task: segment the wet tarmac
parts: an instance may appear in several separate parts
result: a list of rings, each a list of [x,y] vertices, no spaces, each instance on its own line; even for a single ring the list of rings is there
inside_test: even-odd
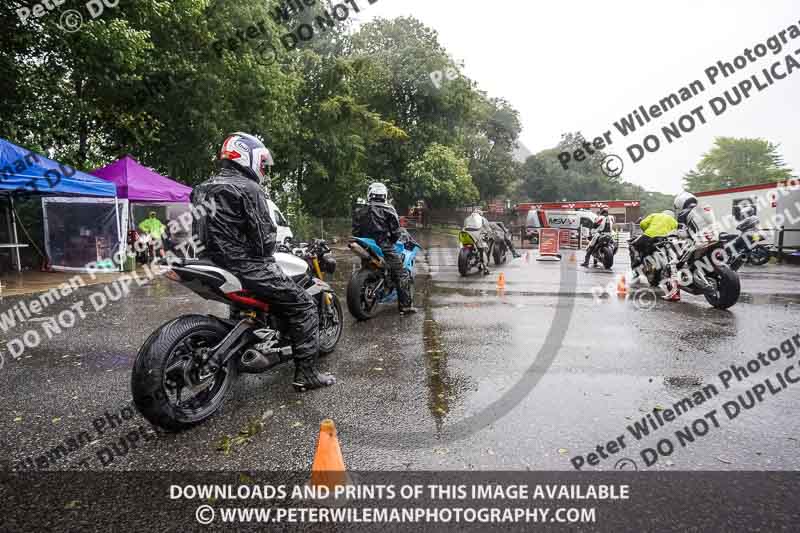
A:
[[[226,314],[223,305],[206,301],[164,277],[131,289],[131,293],[96,313],[87,302],[85,318],[48,339],[41,321],[27,324],[41,332],[42,343],[14,359],[4,347],[28,329],[21,325],[0,334],[4,358],[0,374],[0,459],[5,467],[32,468],[121,470],[309,470],[320,420],[331,417],[336,423],[347,467],[356,470],[457,469],[572,470],[574,457],[597,453],[597,464],[581,466],[584,470],[631,467],[620,459],[630,458],[640,470],[794,470],[800,467],[800,425],[796,412],[800,387],[787,382],[730,421],[722,406],[772,376],[772,390],[781,386],[775,376],[798,359],[785,356],[725,389],[719,374],[800,333],[800,269],[775,265],[742,269],[742,299],[728,311],[713,310],[702,297],[686,296],[680,304],[657,300],[641,286],[629,287],[627,298],[616,295],[618,277],[628,269],[623,249],[612,272],[581,268],[568,253],[561,262],[538,261],[530,255],[493,269],[493,275],[460,277],[455,264],[456,240],[448,235],[421,235],[426,255],[418,264],[416,301],[421,313],[401,318],[389,304],[371,321],[359,323],[346,313],[345,332],[337,350],[320,364],[339,378],[336,387],[299,395],[290,386],[293,368],[285,366],[263,375],[242,377],[222,409],[205,424],[179,434],[155,433],[130,407],[130,371],[139,346],[161,323],[185,313]],[[84,287],[48,307],[42,316],[55,316],[107,286]],[[648,468],[640,452],[667,437],[675,449]],[[333,283],[341,298],[355,261],[339,249],[339,270]],[[650,424],[648,415],[657,426],[638,441],[626,426]],[[613,453],[607,443],[622,435],[625,446]],[[8,309],[25,297],[3,299],[0,312]],[[604,285],[612,289],[610,297],[594,298]],[[498,273],[505,273],[505,290],[497,290]],[[658,428],[658,419],[673,416],[679,403],[678,415]],[[701,402],[694,393],[716,389]],[[717,424],[703,416],[715,409]],[[707,420],[706,432],[696,419]],[[691,409],[683,400],[695,398]]]

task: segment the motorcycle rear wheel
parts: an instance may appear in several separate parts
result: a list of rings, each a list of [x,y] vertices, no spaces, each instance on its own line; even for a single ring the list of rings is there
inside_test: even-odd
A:
[[[600,253],[601,257],[601,261],[605,269],[610,269],[613,267],[614,259],[614,254],[613,247],[609,246],[601,248]]]
[[[151,335],[140,349],[135,360],[131,380],[131,386],[134,404],[143,417],[151,423],[168,431],[180,431],[201,423],[210,417],[220,408],[239,375],[234,357],[212,376],[201,376],[196,359],[199,350],[213,348],[229,333],[228,327],[219,321],[204,315],[185,315],[163,325]],[[196,394],[187,400],[181,400],[181,393],[185,388]],[[175,401],[170,397],[174,391]]]
[[[380,299],[379,295],[373,295],[371,300],[367,293],[370,285],[377,282],[379,277],[378,273],[368,269],[362,268],[353,274],[347,286],[347,304],[348,310],[357,320],[364,321],[371,318],[375,315]]]
[[[727,309],[734,305],[738,300],[740,295],[740,280],[738,274],[730,268],[724,265],[717,267],[715,271],[707,275],[715,286],[715,290],[713,294],[705,294],[705,297],[709,304],[718,309]]]

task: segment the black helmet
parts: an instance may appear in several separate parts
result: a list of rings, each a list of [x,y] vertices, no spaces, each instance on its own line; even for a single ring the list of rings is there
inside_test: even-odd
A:
[[[600,215],[605,216],[609,215],[609,211],[607,207],[603,206],[600,210]]]

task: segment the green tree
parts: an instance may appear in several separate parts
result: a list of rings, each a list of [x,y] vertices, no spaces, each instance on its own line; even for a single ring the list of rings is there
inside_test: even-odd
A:
[[[404,182],[404,186],[412,186],[413,190],[404,191],[408,196],[423,199],[432,207],[441,207],[470,204],[478,201],[479,194],[469,173],[467,160],[457,154],[449,147],[433,143],[419,159],[412,161],[407,170],[408,180]]]
[[[477,131],[467,137],[464,143],[470,158],[470,172],[483,201],[505,194],[512,183],[520,178],[521,166],[514,158],[514,152],[521,127],[518,112],[504,99],[492,99],[481,102],[482,119],[477,122]]]
[[[684,176],[684,188],[690,191],[697,192],[747,185],[782,181],[792,177],[792,170],[786,167],[778,150],[779,146],[763,139],[718,137],[712,149],[703,156],[696,169],[689,172]]]

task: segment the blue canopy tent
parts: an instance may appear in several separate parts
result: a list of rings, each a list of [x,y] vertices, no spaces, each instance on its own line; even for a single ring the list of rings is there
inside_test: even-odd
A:
[[[115,230],[112,247],[124,246],[115,185],[106,181],[76,170],[0,138],[0,197],[7,201],[7,224],[10,243],[0,244],[0,248],[12,249],[16,258],[16,270],[21,270],[19,248],[27,245],[20,245],[18,240],[16,214],[14,207],[14,197],[35,195],[45,197],[60,197],[47,199],[64,204],[69,204],[69,208],[60,213],[53,213],[58,217],[62,236],[68,230],[66,226],[75,221],[75,216],[81,211],[73,209],[79,204],[83,206],[105,206],[105,219],[109,218],[109,208],[113,209],[113,223]],[[47,203],[42,199],[45,219],[45,243],[48,255],[52,259],[50,244],[57,235],[49,231],[47,220]],[[91,224],[85,220],[79,230],[82,236],[91,233]],[[66,264],[64,270],[83,270]],[[99,213],[92,213],[90,218],[95,218]],[[104,252],[109,245],[103,245]],[[56,269],[55,261],[52,268]]]

